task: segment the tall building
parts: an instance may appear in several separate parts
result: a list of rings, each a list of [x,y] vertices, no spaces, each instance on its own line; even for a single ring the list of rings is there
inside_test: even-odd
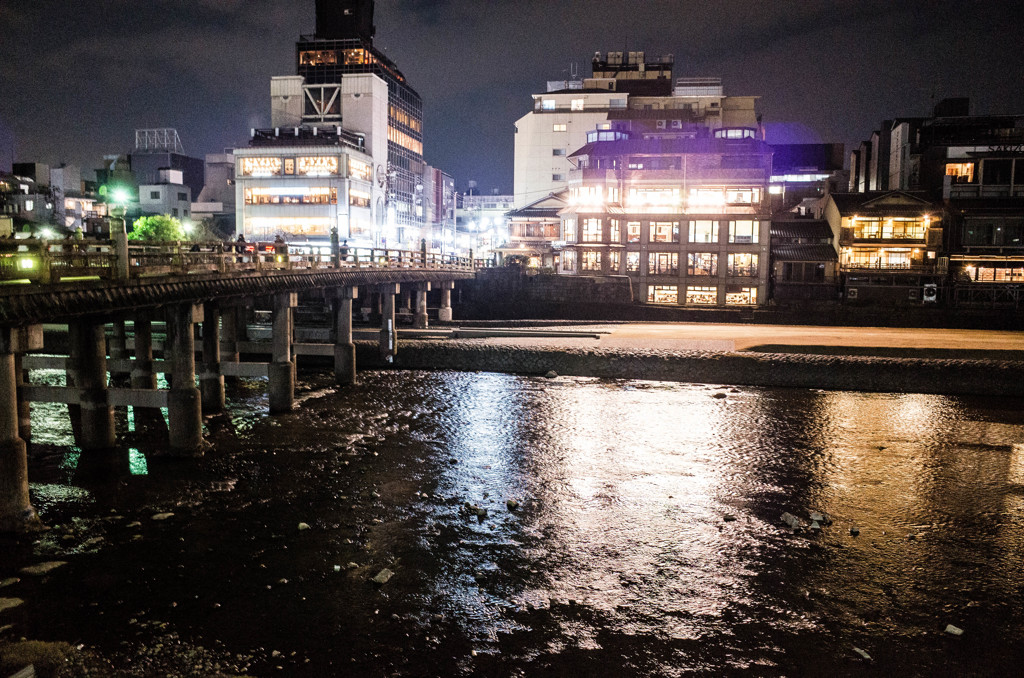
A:
[[[654,304],[698,306],[756,306],[767,302],[769,257],[770,214],[768,192],[771,169],[771,149],[753,128],[720,128],[709,138],[678,138],[673,135],[654,136],[619,130],[590,132],[587,144],[570,156],[576,167],[569,176],[568,207],[560,211],[562,234],[559,273],[569,274],[630,276],[639,299]]]
[[[642,135],[646,133],[678,138],[709,138],[713,131],[725,128],[753,128],[763,138],[756,96],[725,96],[720,78],[673,78],[673,56],[648,58],[644,52],[610,52],[594,56],[590,79],[547,82],[547,92],[533,95],[533,110],[516,122],[514,184],[515,206],[520,208],[567,188],[572,165],[569,160],[570,155],[587,143],[587,133],[598,129],[618,129]]]
[[[181,172],[181,183],[187,186],[192,196],[198,196],[205,184],[205,168],[203,159],[188,156],[185,152],[177,131],[171,127],[157,129],[138,129],[135,133],[135,147],[128,157],[129,163],[137,185],[155,185],[163,182],[161,171],[169,169]]]
[[[316,34],[301,36],[296,45],[296,73],[303,78],[307,91],[304,114],[330,117],[342,114],[339,87],[349,75],[373,74],[382,79],[387,87],[387,165],[380,164],[378,172],[386,183],[387,200],[385,220],[397,228],[396,238],[400,241],[412,239],[405,231],[411,228],[417,237],[425,222],[422,176],[424,172],[422,100],[395,64],[373,45],[373,26],[374,0],[317,0]]]

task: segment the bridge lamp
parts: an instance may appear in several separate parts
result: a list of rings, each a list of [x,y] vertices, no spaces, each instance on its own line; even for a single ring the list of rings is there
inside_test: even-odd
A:
[[[190,221],[184,221],[182,224],[182,228],[186,235],[190,237],[194,230],[194,224]]]
[[[44,228],[39,231],[40,238],[44,239],[53,239],[55,233],[50,229]]]
[[[130,195],[127,190],[122,188],[118,188],[113,191],[113,196],[114,202],[124,205],[130,201]]]

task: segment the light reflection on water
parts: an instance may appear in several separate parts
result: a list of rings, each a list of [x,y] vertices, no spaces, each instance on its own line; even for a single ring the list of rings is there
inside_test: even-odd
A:
[[[982,642],[989,666],[1013,666],[1015,647],[1024,647],[1021,624],[1024,540],[1024,419],[1018,403],[914,395],[846,393],[775,389],[719,389],[697,385],[581,379],[542,380],[493,374],[365,373],[356,388],[336,390],[316,380],[306,385],[301,412],[266,420],[260,384],[240,387],[227,418],[209,423],[214,451],[197,468],[229,469],[233,493],[216,495],[218,509],[192,516],[193,530],[207,520],[217,532],[222,512],[244,504],[233,516],[245,522],[254,496],[284,525],[346,523],[350,496],[390,487],[394,500],[367,501],[383,523],[360,517],[366,551],[348,554],[341,538],[291,545],[286,557],[309,568],[352,559],[377,569],[401,553],[399,576],[372,605],[371,618],[444,612],[472,648],[503,657],[501,667],[558,675],[584,651],[590,675],[608,675],[626,653],[640,674],[673,675],[703,665],[710,673],[772,666],[784,674],[849,662],[850,646],[867,647],[876,660],[914,672],[951,660],[936,633],[949,623],[988,631]],[[275,610],[284,628],[299,628],[310,613],[323,619],[324,633],[350,634],[360,606],[348,580],[329,579],[304,593],[319,609]],[[420,649],[406,675],[417,675],[417,667],[454,674],[467,672],[458,648],[446,643],[439,649]],[[817,536],[792,536],[779,525],[784,510],[805,517],[818,510],[835,520]],[[171,496],[181,488],[147,463],[142,445],[129,454],[129,471],[150,473],[137,481]],[[396,630],[407,638],[437,632],[421,621]],[[71,430],[58,423],[46,441],[67,444]],[[464,503],[488,508],[484,521],[467,515]],[[190,502],[214,501],[190,486]],[[258,556],[231,551],[232,563]],[[248,528],[263,535],[265,515]],[[212,582],[191,581],[199,593]]]

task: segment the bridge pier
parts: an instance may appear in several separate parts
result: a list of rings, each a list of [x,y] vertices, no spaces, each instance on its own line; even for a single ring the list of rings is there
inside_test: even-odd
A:
[[[218,413],[223,411],[225,407],[225,382],[220,368],[221,356],[220,324],[222,313],[214,302],[206,302],[204,306],[204,310],[202,330],[202,348],[203,370],[200,376],[201,397],[202,411],[206,413]]]
[[[127,360],[129,356],[127,348],[127,336],[125,319],[121,318],[112,322],[112,333],[108,341],[107,348],[111,361],[122,361]],[[110,387],[119,387],[127,385],[130,381],[130,373],[123,372],[119,368],[111,369],[110,376]]]
[[[237,363],[240,359],[239,355],[238,344],[239,307],[233,305],[221,308],[221,323],[220,358],[221,362]],[[232,376],[225,379],[232,380]]]
[[[392,363],[397,352],[397,330],[395,322],[395,296],[400,290],[400,284],[386,284],[379,287],[382,304],[382,314],[379,347],[382,360]]]
[[[18,412],[18,427],[19,437],[27,443],[31,443],[31,407],[29,401],[19,397],[17,402]],[[16,385],[20,388],[28,383],[28,371],[23,368],[22,361],[22,354],[15,352],[14,355],[15,365]]]
[[[157,389],[157,377],[154,371],[153,366],[152,323],[148,314],[139,313],[134,320],[134,350],[135,358],[132,364],[131,379],[131,386],[134,389],[153,390]]]
[[[271,414],[290,412],[294,406],[295,378],[295,364],[292,357],[293,319],[293,308],[297,302],[297,295],[293,293],[284,293],[274,296],[274,306],[272,336],[273,353],[271,363],[268,368],[269,380],[269,409]]]
[[[105,326],[94,320],[83,320],[69,323],[69,334],[70,354],[68,374],[68,385],[73,384],[79,390],[80,446],[84,452],[95,452],[113,449],[116,443],[113,408],[108,404]],[[70,407],[72,418],[76,414]]]
[[[28,481],[27,444],[19,435],[19,410],[17,388],[19,378],[11,328],[0,328],[0,532],[22,532],[39,525],[38,517],[30,502]]]
[[[431,288],[431,283],[427,282],[421,282],[416,284],[416,309],[413,326],[417,329],[427,329],[429,325],[427,307],[427,294]]]
[[[438,314],[438,320],[442,322],[449,322],[453,320],[452,305],[452,291],[454,288],[454,281],[445,281],[441,283],[441,303]]]
[[[356,383],[356,361],[355,348],[352,336],[352,315],[353,299],[358,298],[358,287],[338,287],[335,306],[336,318],[335,324],[336,332],[334,351],[334,366],[337,383],[341,385],[350,385]]]
[[[193,329],[194,308],[191,303],[169,306],[166,313],[168,339],[171,345],[171,387],[167,397],[170,454],[184,456],[197,456],[202,454],[202,421],[200,392],[195,386],[195,339]]]

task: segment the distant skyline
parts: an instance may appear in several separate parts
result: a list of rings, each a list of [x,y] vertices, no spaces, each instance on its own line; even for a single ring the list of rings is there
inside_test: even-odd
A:
[[[566,78],[572,64],[586,77],[595,51],[627,49],[675,56],[675,76],[721,76],[728,95],[759,95],[770,141],[827,142],[860,143],[886,117],[928,115],[934,102],[950,96],[970,96],[974,113],[1024,113],[1024,59],[1014,2],[924,0],[832,2],[721,0],[713,4],[683,1],[537,0],[381,0],[377,3],[375,44],[394,60],[424,100],[426,162],[453,174],[461,191],[474,179],[482,191],[512,192],[514,122],[531,109],[530,93],[543,92],[546,81]],[[32,3],[0,3],[0,75],[0,141],[5,127],[15,136],[15,162],[74,163],[87,172],[99,166],[103,155],[131,150],[135,128],[177,127],[187,153],[198,157],[247,143],[250,127],[270,126],[269,79],[294,73],[294,43],[300,34],[314,31],[314,0],[103,0],[92,3],[40,0]]]

